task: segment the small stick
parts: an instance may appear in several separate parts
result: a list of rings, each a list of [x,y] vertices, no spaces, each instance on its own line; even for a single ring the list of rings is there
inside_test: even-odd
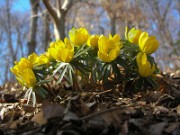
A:
[[[115,107],[117,108],[112,108],[98,112],[92,113],[94,114],[90,114],[87,116],[82,117],[78,120],[85,120],[89,119],[93,117],[95,117],[99,115],[102,115],[106,113],[118,110],[120,110],[130,107],[143,106],[145,105],[125,105],[127,106]]]

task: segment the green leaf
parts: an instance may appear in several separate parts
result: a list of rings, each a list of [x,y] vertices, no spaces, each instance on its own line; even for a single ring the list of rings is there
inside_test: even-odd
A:
[[[152,78],[147,78],[148,83],[152,86],[153,89],[157,88],[158,86],[157,82]]]
[[[92,66],[92,71],[91,72],[92,76],[92,80],[95,82],[97,82],[97,81],[100,77],[101,70],[100,72],[100,70],[102,66],[102,63],[98,62],[94,62],[94,64]]]
[[[151,65],[152,67],[155,62],[154,58],[152,56],[148,55],[147,54],[147,58]]]
[[[144,84],[144,78],[138,78],[135,82],[134,86],[135,84],[135,90],[141,90]]]
[[[63,63],[60,63],[58,67],[54,70],[53,75],[53,76],[62,68],[69,64],[70,63],[66,63],[62,62]]]
[[[115,76],[115,78],[117,81],[122,80],[123,80],[123,76],[120,72],[120,70],[117,65],[118,64],[112,63],[112,66],[113,72]]]
[[[89,47],[85,49],[78,53],[79,54],[74,55],[74,58],[76,58],[81,55],[85,53],[89,50],[90,50],[90,47]]]
[[[123,60],[121,56],[116,59],[117,64],[118,64],[124,68],[124,69],[128,69],[129,67],[128,63],[126,62],[128,61]]]
[[[62,80],[68,68],[68,65],[65,65],[64,70],[63,68],[61,73],[60,71],[60,75],[56,83],[60,83]]]
[[[35,93],[39,94],[42,98],[46,98],[46,96],[48,93],[43,87],[39,87],[34,90],[35,92]]]
[[[83,64],[83,63],[76,61],[75,61],[71,63],[75,68],[79,70],[82,74],[87,75],[88,73],[89,71],[90,73],[90,68],[86,65]]]
[[[80,56],[85,53],[91,49],[92,48],[88,46],[88,48],[86,44],[85,44],[81,46],[76,50],[75,51],[74,58],[78,58],[76,57]]]
[[[110,70],[111,72],[110,68],[111,70],[111,65],[107,64],[109,65],[105,66],[105,69],[103,77],[103,81],[106,82],[107,82],[110,75]]]
[[[73,84],[73,79],[74,71],[71,65],[68,65],[68,69],[69,73],[68,76],[69,82],[72,87]]]
[[[76,49],[75,50],[74,59],[77,54],[78,56],[78,53],[82,51],[86,45],[87,44],[85,44],[81,46]]]
[[[33,92],[33,89],[31,87],[29,90],[27,100],[28,98],[27,103],[28,104],[29,104],[32,92]]]
[[[101,80],[102,77],[103,79],[103,75],[104,76],[107,64],[105,63],[99,67],[100,69],[99,74],[99,78],[97,79]]]
[[[39,85],[53,81],[53,77],[50,77],[50,78],[42,80],[39,81],[37,85]]]
[[[33,107],[35,107],[36,101],[36,96],[34,90],[32,93],[32,97]]]

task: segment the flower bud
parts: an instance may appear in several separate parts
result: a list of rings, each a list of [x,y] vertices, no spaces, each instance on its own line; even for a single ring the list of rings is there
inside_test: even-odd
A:
[[[77,28],[72,28],[69,32],[69,37],[72,43],[76,46],[81,46],[85,44],[86,44],[87,41],[89,37],[89,33],[88,33],[87,29],[83,28],[75,29]]]
[[[138,71],[141,76],[146,77],[152,76],[155,70],[155,65],[153,64],[151,65],[147,58],[147,55],[145,53],[141,52],[139,52],[136,57],[137,67],[138,65]]]

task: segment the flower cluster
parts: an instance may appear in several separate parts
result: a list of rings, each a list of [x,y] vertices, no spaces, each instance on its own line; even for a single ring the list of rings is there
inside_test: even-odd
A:
[[[147,80],[153,76],[158,70],[155,62],[151,54],[158,49],[159,43],[155,36],[149,36],[147,32],[144,32],[138,29],[133,28],[129,30],[126,27],[125,39],[121,39],[120,35],[117,34],[113,35],[109,34],[109,36],[101,35],[90,35],[87,29],[83,28],[78,29],[74,28],[69,31],[69,38],[67,37],[63,40],[58,39],[57,41],[51,42],[49,47],[45,53],[38,56],[36,53],[31,54],[26,58],[21,58],[19,62],[15,62],[15,66],[11,68],[12,73],[16,76],[17,80],[24,86],[33,89],[35,92],[42,87],[41,86],[50,81],[55,81],[60,84],[64,80],[71,85],[78,83],[78,76],[89,78],[88,82],[108,81],[109,77],[113,78],[114,80],[119,81],[127,82],[130,80],[139,80],[136,78],[139,78]]]
[[[142,32],[141,30],[133,28],[128,32],[126,27],[126,31],[125,35],[126,39],[130,41],[130,42],[138,45],[139,47],[140,52],[137,55],[136,59],[138,67],[138,71],[140,75],[146,77],[150,76],[154,73],[155,69],[155,64],[150,64],[150,63],[147,58],[147,55],[149,55],[153,53],[158,49],[159,43],[156,38],[155,36],[149,36],[147,32]]]

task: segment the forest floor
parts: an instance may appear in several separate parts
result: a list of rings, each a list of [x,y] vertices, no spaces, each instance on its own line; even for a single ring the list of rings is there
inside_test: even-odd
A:
[[[180,135],[180,76],[159,75],[158,80],[159,87],[155,90],[148,90],[143,92],[129,93],[123,92],[121,84],[117,84],[109,83],[103,86],[96,85],[96,86],[87,85],[83,91],[78,91],[74,92],[72,89],[61,91],[59,91],[59,94],[53,102],[49,100],[37,100],[36,108],[27,104],[23,97],[25,93],[19,85],[15,83],[8,83],[0,87],[0,135],[77,135]]]

